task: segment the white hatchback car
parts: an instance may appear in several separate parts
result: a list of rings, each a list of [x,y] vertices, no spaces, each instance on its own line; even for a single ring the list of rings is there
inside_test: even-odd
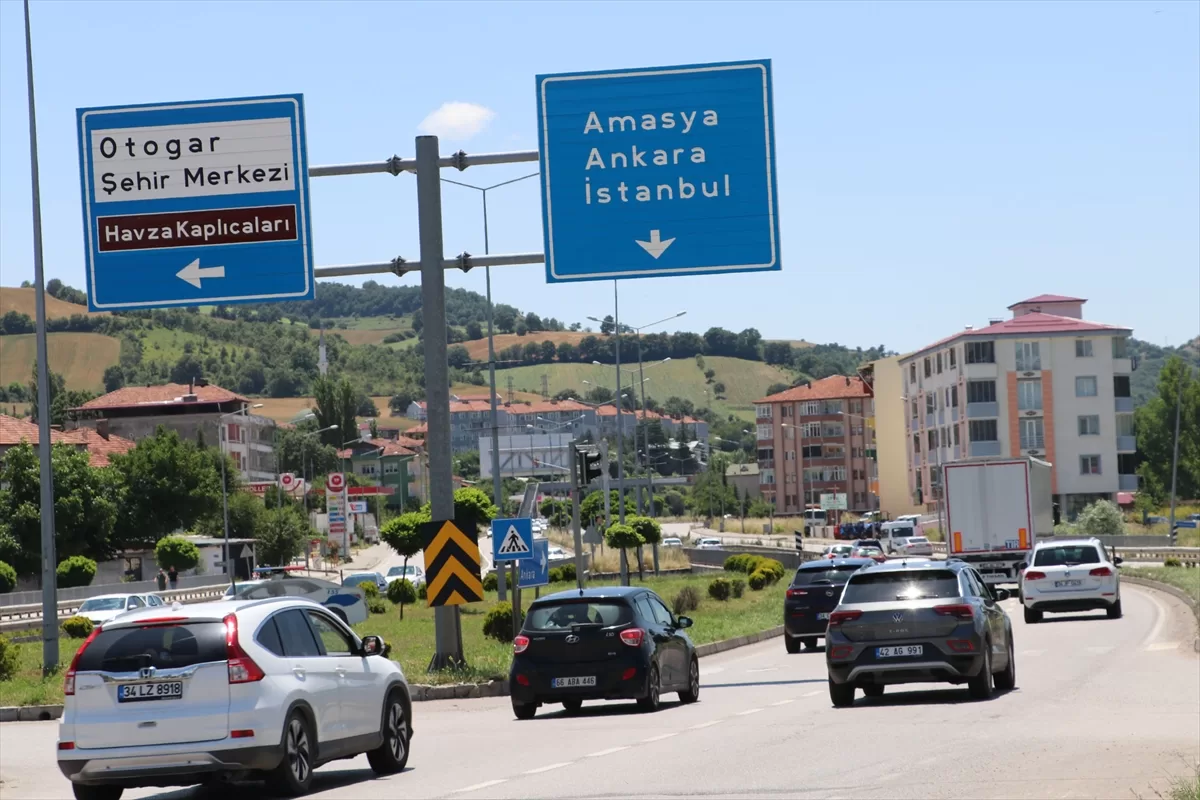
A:
[[[146,608],[158,608],[164,606],[164,601],[156,595],[148,594],[107,594],[88,598],[79,608],[75,615],[89,619],[94,625],[98,625],[128,611]]]
[[[223,596],[227,599],[233,599],[236,591],[236,598],[252,600],[273,597],[304,597],[325,606],[343,622],[353,626],[365,621],[370,616],[365,601],[365,593],[361,588],[340,586],[327,581],[304,577],[292,577],[286,574],[264,580],[244,581],[228,588]]]
[[[699,538],[695,545],[695,549],[722,549],[723,546],[721,540],[716,538]]]
[[[408,579],[415,587],[425,583],[425,574],[421,568],[413,563],[408,565],[400,565],[391,567],[387,573],[386,580],[389,582],[399,579]]]
[[[1109,619],[1121,618],[1122,614],[1118,565],[1122,560],[1118,557],[1110,560],[1103,545],[1097,538],[1072,540],[1056,540],[1038,543],[1031,554],[1030,563],[1021,576],[1020,588],[1026,624],[1041,622],[1044,612],[1074,612],[1097,609],[1105,610]]]
[[[65,703],[56,753],[60,770],[72,783],[76,800],[118,800],[125,788],[149,786],[186,786],[227,778],[263,777],[280,794],[295,795],[309,791],[313,769],[327,762],[366,753],[373,770],[380,775],[401,772],[407,763],[412,732],[411,698],[401,667],[386,658],[386,644],[377,636],[358,637],[326,608],[312,601],[292,597],[252,601],[223,601],[132,612],[95,629],[77,652],[65,676]]]

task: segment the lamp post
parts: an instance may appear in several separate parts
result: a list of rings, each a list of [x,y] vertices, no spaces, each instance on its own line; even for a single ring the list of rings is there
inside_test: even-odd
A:
[[[226,471],[226,456],[224,444],[227,440],[224,423],[225,418],[248,414],[250,410],[263,407],[262,403],[250,405],[236,411],[223,414],[218,417],[218,426],[219,458],[221,469],[222,497],[223,503],[223,531],[224,535],[223,552],[224,566],[230,577],[230,586],[236,591],[236,575],[230,564],[228,498]]]
[[[503,508],[503,484],[500,472],[498,414],[495,368],[494,323],[494,311],[491,288],[490,265],[485,268],[489,381],[489,423],[491,431],[491,464],[493,476],[494,501],[498,507]],[[441,181],[480,192],[482,201],[484,244],[485,255],[490,254],[490,243],[488,231],[487,196],[489,191],[536,177],[540,173],[536,172],[484,187],[443,178]],[[498,570],[498,600],[505,601],[507,596],[506,581],[503,570]]]

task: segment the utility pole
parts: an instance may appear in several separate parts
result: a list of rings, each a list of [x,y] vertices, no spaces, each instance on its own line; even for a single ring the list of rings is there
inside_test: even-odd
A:
[[[571,480],[572,518],[573,541],[575,550],[576,572],[577,587],[581,590],[585,587],[585,566],[584,562],[580,510],[582,499],[581,482],[579,476],[579,469],[578,440],[572,440],[570,444],[569,464]]]
[[[614,280],[614,315],[615,337],[616,395],[615,399],[617,416],[617,447],[618,469],[618,490],[619,494],[618,513],[620,523],[625,523],[623,445],[623,420],[621,398],[621,362],[620,358],[621,336],[621,329],[619,319],[619,310],[618,281]],[[622,559],[625,552],[622,548]]]
[[[53,470],[51,458],[52,448],[50,420],[50,390],[45,301],[45,289],[36,119],[29,2],[24,0],[24,13],[32,204],[36,331],[38,405],[40,502],[42,574],[42,607],[43,675],[51,675],[57,668],[59,663]]]
[[[1177,473],[1181,417],[1181,409],[1183,397],[1184,377],[1190,377],[1190,366],[1181,363],[1175,420],[1172,466],[1171,495],[1169,515],[1169,531],[1171,546],[1175,545],[1177,541],[1176,520],[1177,486]]]

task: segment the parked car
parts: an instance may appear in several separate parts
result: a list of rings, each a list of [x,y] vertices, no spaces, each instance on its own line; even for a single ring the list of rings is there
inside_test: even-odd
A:
[[[683,545],[682,539],[678,537],[667,537],[661,540],[661,547],[682,547]]]
[[[895,540],[895,550],[897,554],[904,556],[933,556],[933,546],[926,536],[913,536]]]
[[[844,544],[842,545],[835,545],[827,546],[821,554],[820,558],[829,560],[843,558],[853,558],[855,549],[854,545]]]
[[[688,617],[675,617],[657,594],[642,587],[599,587],[554,593],[532,603],[520,632],[514,639],[514,655],[510,675],[511,699],[514,715],[521,720],[533,719],[539,706],[550,703],[562,703],[567,713],[576,713],[586,700],[635,699],[644,711],[658,710],[662,693],[677,692],[683,703],[694,703],[699,697],[699,670],[695,648],[684,631],[693,624]]]
[[[967,683],[972,697],[986,700],[996,688],[1010,690],[1015,686],[1015,656],[1010,619],[998,603],[1008,598],[1008,591],[987,586],[973,567],[963,561],[894,561],[867,567],[850,575],[838,606],[831,614],[825,639],[829,694],[835,707],[852,706],[857,688],[870,698],[882,696],[887,685],[930,682]]]
[[[326,608],[305,598],[283,597],[271,599],[218,601],[174,608],[168,617],[152,609],[134,612],[96,628],[78,651],[65,674],[65,704],[58,735],[57,757],[60,770],[71,782],[77,800],[118,800],[124,788],[192,785],[225,778],[265,778],[273,791],[286,795],[304,794],[311,786],[313,769],[324,763],[365,753],[372,768],[379,775],[400,773],[408,762],[413,709],[402,668],[385,657],[386,644],[376,635],[360,638]]]
[[[547,557],[552,560],[563,560],[568,558],[566,551],[561,546],[549,545],[547,551]]]
[[[698,539],[695,545],[695,549],[722,549],[722,545],[721,540],[714,538],[706,538],[708,537]]]
[[[394,580],[405,578],[409,580],[415,587],[425,583],[425,574],[419,566],[413,564],[394,566],[388,570],[386,579],[388,583]]]
[[[358,573],[345,577],[342,582],[342,587],[355,587],[367,583],[373,582],[381,592],[386,592],[388,581],[382,574],[375,572],[370,573]]]
[[[856,547],[852,556],[856,558],[866,558],[878,563],[886,562],[887,557],[881,549],[876,547],[864,547]]]
[[[147,608],[157,608],[164,605],[163,599],[151,594],[106,594],[89,598],[82,603],[75,615],[89,619],[95,625],[99,625],[129,611]]]
[[[852,545],[857,548],[874,548],[883,551],[884,547],[880,541],[876,539],[858,539]]]
[[[857,558],[809,561],[799,566],[785,595],[784,616],[784,639],[787,652],[794,654],[799,652],[802,644],[809,649],[816,649],[817,638],[825,636],[829,615],[838,604],[844,585],[852,573],[875,562],[869,559]]]
[[[240,582],[224,591],[224,598],[251,600],[275,597],[303,597],[323,605],[342,621],[350,625],[358,624],[366,620],[368,616],[363,590],[355,587],[343,587],[330,582],[312,578],[296,577],[287,577],[255,581]]]
[[[1058,540],[1038,542],[1031,555],[1031,565],[1023,571],[1020,587],[1025,622],[1032,624],[1042,621],[1044,612],[1072,612],[1103,609],[1111,620],[1120,618],[1122,614],[1118,565],[1123,562],[1120,557],[1109,558],[1103,545],[1097,538],[1073,540]]]

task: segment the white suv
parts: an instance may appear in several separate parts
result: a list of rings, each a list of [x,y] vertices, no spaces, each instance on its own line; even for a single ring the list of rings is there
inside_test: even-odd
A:
[[[303,598],[287,597],[245,601],[224,601],[129,612],[95,629],[77,652],[65,676],[65,702],[57,746],[58,764],[80,800],[117,800],[126,787],[195,785],[222,778],[264,777],[279,794],[296,795],[309,791],[314,767],[364,753],[377,774],[399,773],[406,765],[412,733],[411,700],[401,667],[386,658],[386,645],[378,636],[358,637],[327,608]]]
[[[1074,612],[1104,608],[1110,619],[1120,618],[1122,614],[1118,568],[1120,557],[1110,560],[1103,545],[1097,538],[1071,540],[1053,540],[1037,544],[1030,556],[1030,562],[1021,577],[1020,586],[1025,622],[1030,624],[1040,622],[1044,612]]]

